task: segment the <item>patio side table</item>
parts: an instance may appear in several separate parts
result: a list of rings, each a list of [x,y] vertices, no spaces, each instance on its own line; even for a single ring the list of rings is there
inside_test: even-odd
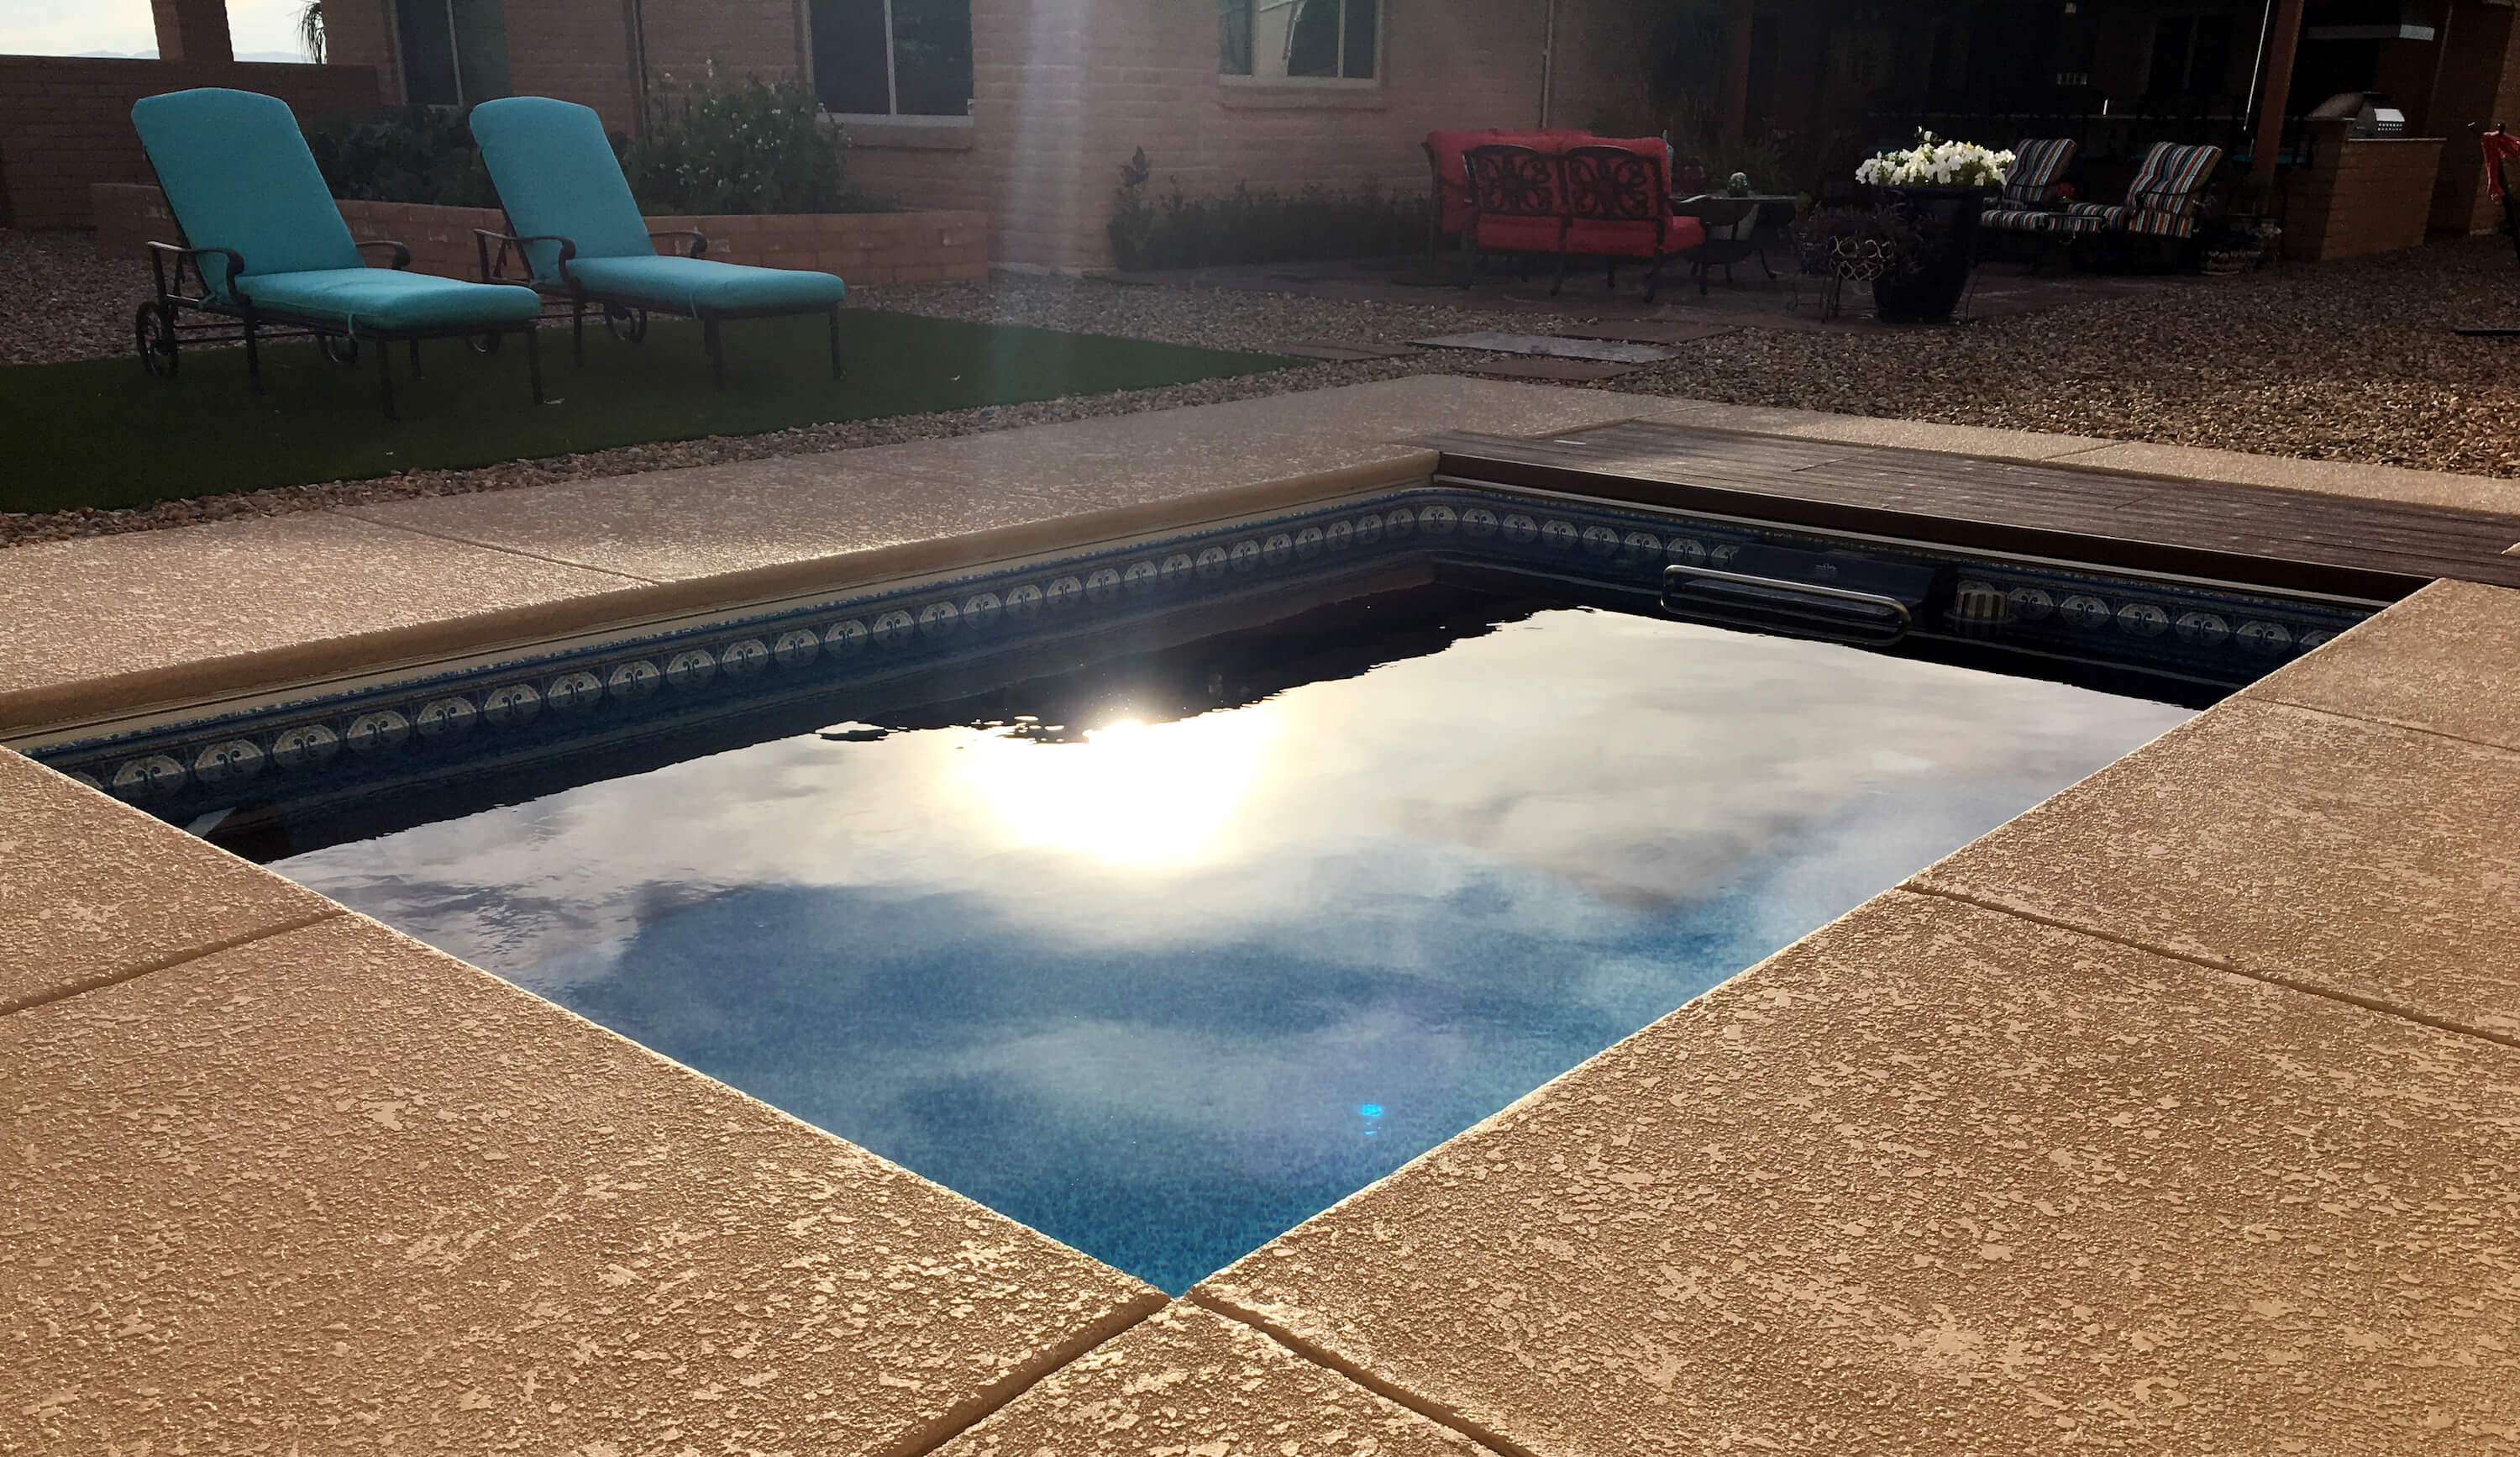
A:
[[[1786,195],[1740,195],[1706,193],[1673,199],[1674,215],[1697,218],[1707,229],[1708,239],[1688,255],[1702,278],[1705,270],[1718,265],[1730,269],[1732,264],[1755,257],[1770,281],[1778,276],[1767,256],[1768,244],[1779,240],[1794,216],[1796,199]]]

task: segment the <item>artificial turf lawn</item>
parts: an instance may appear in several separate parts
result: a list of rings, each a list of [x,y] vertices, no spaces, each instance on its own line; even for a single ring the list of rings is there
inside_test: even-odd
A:
[[[1256,373],[1294,362],[1279,357],[1019,327],[979,325],[853,308],[841,315],[845,380],[830,379],[826,321],[821,315],[724,324],[727,388],[714,390],[698,324],[657,319],[644,343],[623,343],[591,324],[583,368],[571,362],[566,328],[545,329],[541,340],[547,406],[531,404],[522,338],[511,335],[498,354],[478,355],[458,339],[423,344],[424,377],[414,380],[402,346],[393,351],[398,422],[382,418],[373,343],[350,368],[327,361],[302,340],[263,349],[264,393],[249,392],[241,348],[187,349],[172,383],[147,376],[135,356],[0,368],[0,512],[134,506],[160,500],[440,468],[463,468],[662,440],[769,432],[805,425],[1008,404]]]

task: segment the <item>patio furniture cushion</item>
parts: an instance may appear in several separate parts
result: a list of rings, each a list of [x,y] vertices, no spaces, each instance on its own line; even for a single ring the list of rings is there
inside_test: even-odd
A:
[[[193,248],[232,250],[240,255],[245,277],[366,266],[288,105],[273,96],[221,88],[201,88],[146,98],[132,106],[132,120],[184,237]],[[202,258],[202,277],[215,297],[230,299],[225,258]]]
[[[1474,220],[1474,247],[1482,252],[1525,252],[1554,254],[1562,250],[1566,228],[1560,218],[1505,218],[1483,215]]]
[[[842,279],[823,272],[739,265],[700,258],[653,254],[643,257],[616,257],[574,260],[567,269],[571,279],[591,293],[631,299],[679,313],[802,310],[840,303],[846,293]]]
[[[511,285],[486,285],[388,269],[352,267],[245,276],[240,287],[247,299],[258,309],[275,309],[350,328],[394,332],[450,328],[508,326],[531,322],[540,314],[541,298],[529,289]]]
[[[2076,204],[2058,216],[2058,225],[2066,234],[2077,235],[2118,230],[2124,226],[2129,211],[2123,205]]]
[[[1457,234],[1468,226],[1472,210],[1466,174],[1465,153],[1473,147],[1495,144],[1523,146],[1547,154],[1556,154],[1581,145],[1609,145],[1635,150],[1649,147],[1655,156],[1668,156],[1659,138],[1618,140],[1599,138],[1579,129],[1554,128],[1525,131],[1500,130],[1437,130],[1429,133],[1424,144],[1433,170],[1440,211],[1439,231]]]
[[[2015,160],[2003,184],[2000,205],[2004,210],[2037,209],[2051,202],[2054,191],[2077,157],[2078,145],[2073,139],[2023,139],[2015,147]]]
[[[2223,158],[2222,149],[2211,146],[2181,146],[2162,142],[2151,150],[2128,193],[2129,216],[2125,224],[2130,232],[2185,239],[2193,233],[2204,186]]]
[[[523,237],[556,236],[571,241],[577,260],[655,256],[652,241],[596,112],[584,106],[543,97],[511,97],[483,103],[470,114],[472,133],[516,233]],[[550,244],[528,244],[524,250],[537,282],[559,282],[558,248]]]
[[[2204,186],[2223,158],[2221,148],[2161,143],[2151,148],[2131,186],[2125,205],[2076,204],[2067,209],[2065,230],[2076,235],[2103,231],[2122,231],[2132,234],[2182,239],[2194,236]]]
[[[1981,225],[1986,228],[2014,233],[2046,234],[2063,231],[2063,214],[2050,209],[2001,206],[1987,210],[1982,214]]]
[[[1649,258],[1656,254],[1655,234],[1650,224],[1580,219],[1568,223],[1562,250],[1581,256]],[[1703,244],[1708,236],[1705,226],[1696,218],[1675,216],[1667,221],[1659,241],[1659,253],[1664,256],[1679,255]]]

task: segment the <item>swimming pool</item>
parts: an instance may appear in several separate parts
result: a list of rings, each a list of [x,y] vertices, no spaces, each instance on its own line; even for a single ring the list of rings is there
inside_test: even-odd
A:
[[[2003,820],[2182,721],[2193,707],[2356,619],[2354,604],[2247,595],[2193,582],[2105,580],[2053,564],[1925,559],[1719,523],[1426,492],[933,581],[336,690],[59,747],[51,756],[328,894],[1175,1292]],[[1721,626],[1779,610],[1770,583],[1799,573],[1824,595],[1787,594],[1783,637]],[[1989,663],[2042,663],[2045,677],[1989,671]]]

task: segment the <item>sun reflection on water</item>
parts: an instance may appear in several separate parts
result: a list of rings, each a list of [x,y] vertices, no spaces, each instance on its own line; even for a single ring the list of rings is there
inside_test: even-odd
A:
[[[1082,742],[1045,743],[999,731],[967,745],[959,765],[959,786],[992,811],[1016,844],[1084,853],[1115,865],[1143,868],[1185,867],[1216,858],[1232,848],[1228,834],[1255,790],[1282,723],[1270,706],[1254,706],[1151,725],[1128,718],[1086,732]]]

